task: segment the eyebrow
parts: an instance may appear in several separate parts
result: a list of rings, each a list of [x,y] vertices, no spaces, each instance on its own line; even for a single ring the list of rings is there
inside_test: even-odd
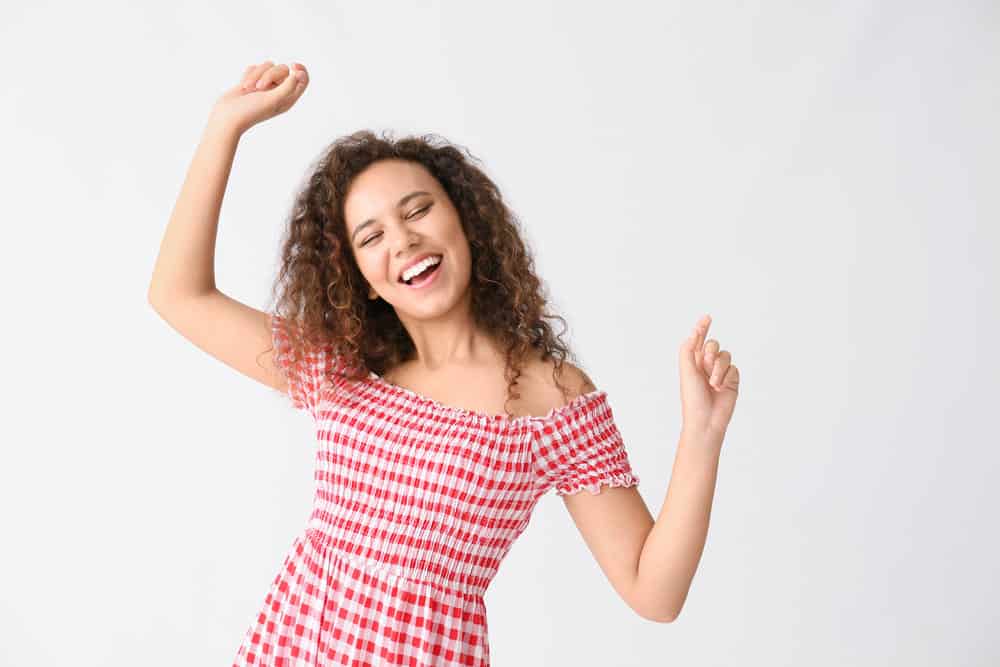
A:
[[[420,195],[430,195],[429,192],[417,190],[402,197],[397,204],[397,208],[401,208],[411,199]],[[353,232],[351,238],[352,243],[354,243],[355,238],[360,231],[365,227],[377,221],[373,218],[361,223]]]

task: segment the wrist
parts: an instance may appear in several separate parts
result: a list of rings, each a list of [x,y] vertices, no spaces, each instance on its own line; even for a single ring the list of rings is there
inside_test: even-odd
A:
[[[206,134],[218,135],[233,140],[239,140],[248,128],[243,127],[239,124],[215,109],[213,109],[209,116],[205,129]]]
[[[724,438],[724,433],[717,433],[711,430],[697,429],[682,427],[680,438],[680,443],[703,448],[721,448]]]

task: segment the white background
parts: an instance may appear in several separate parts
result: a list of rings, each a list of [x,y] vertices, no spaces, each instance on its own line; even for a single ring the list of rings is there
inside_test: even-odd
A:
[[[7,3],[0,23],[3,253],[5,378],[0,495],[3,528],[0,665],[229,665],[293,537],[304,528],[312,500],[313,424],[280,395],[212,359],[171,329],[145,301],[159,243],[213,101],[254,62],[303,62],[311,71],[311,86],[291,111],[250,130],[240,142],[221,215],[215,268],[219,290],[256,308],[268,301],[286,214],[312,160],[335,138],[361,128],[442,135],[479,157],[515,211],[583,365],[611,402],[650,512],[658,516],[667,488],[680,425],[677,349],[702,312],[715,317],[711,332],[741,370],[741,395],[724,445],[708,541],[682,615],[672,625],[643,621],[611,589],[556,495],[545,496],[486,594],[493,665],[988,665],[1000,660],[996,635],[998,466],[998,280],[1000,13],[993,2],[545,3],[366,3]]]

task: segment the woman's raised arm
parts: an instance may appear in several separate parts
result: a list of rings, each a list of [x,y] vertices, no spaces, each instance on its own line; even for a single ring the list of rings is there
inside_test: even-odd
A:
[[[148,302],[163,319],[182,335],[203,350],[247,376],[283,391],[285,379],[273,369],[272,351],[262,357],[260,353],[271,347],[271,324],[269,315],[231,298],[217,290],[214,273],[214,257],[221,205],[239,140],[250,127],[291,107],[306,86],[305,70],[298,65],[295,72],[284,65],[276,66],[267,61],[259,65],[248,67],[239,83],[226,91],[213,108],[164,234],[148,291]]]

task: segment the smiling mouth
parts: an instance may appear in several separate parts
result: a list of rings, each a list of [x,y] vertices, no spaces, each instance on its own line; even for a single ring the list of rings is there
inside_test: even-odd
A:
[[[431,278],[440,268],[443,263],[443,256],[436,264],[429,267],[420,273],[414,276],[408,281],[400,279],[401,282],[409,286],[418,286]]]

